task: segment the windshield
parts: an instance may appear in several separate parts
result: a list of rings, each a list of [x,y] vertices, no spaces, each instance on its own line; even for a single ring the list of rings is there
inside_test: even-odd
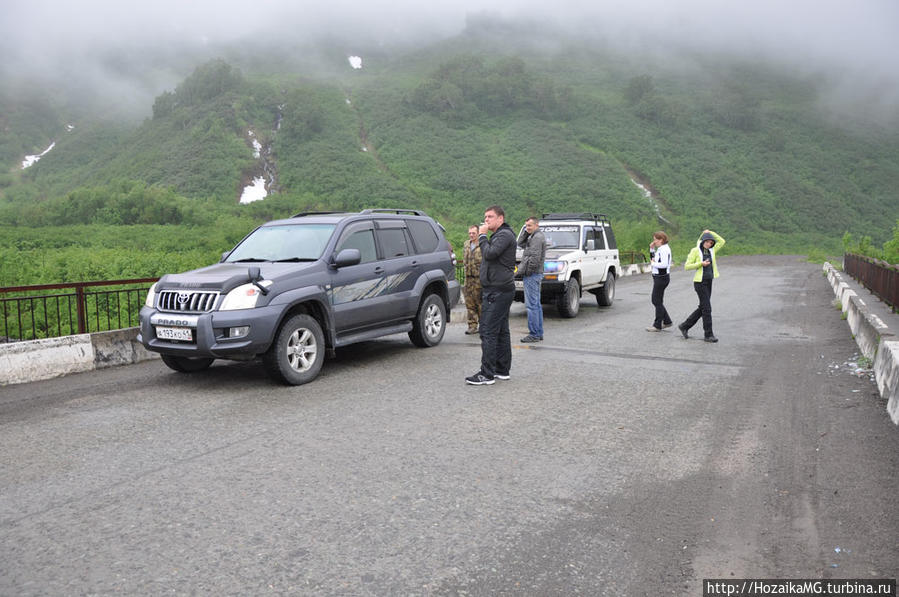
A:
[[[548,226],[544,225],[540,227],[544,234],[548,248],[566,248],[575,249],[580,248],[580,226]]]
[[[264,226],[257,229],[239,244],[227,258],[225,262],[282,261],[313,261],[320,258],[335,228],[334,224],[300,224],[292,225]]]

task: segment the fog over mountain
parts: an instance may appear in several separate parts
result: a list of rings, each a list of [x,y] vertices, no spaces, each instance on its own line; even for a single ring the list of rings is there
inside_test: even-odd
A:
[[[451,4],[414,2],[410,0],[363,2],[356,0],[305,1],[259,0],[251,3],[211,0],[126,3],[109,0],[87,0],[77,3],[37,0],[15,3],[5,0],[0,28],[0,45],[4,58],[0,68],[7,75],[23,75],[49,79],[76,74],[87,80],[128,89],[128,66],[148,52],[165,55],[175,64],[185,52],[211,51],[237,41],[249,47],[261,40],[285,39],[295,43],[323,38],[385,43],[424,43],[457,34],[465,28],[467,15],[487,13],[501,19],[539,23],[541,28],[552,27],[582,39],[599,40],[625,50],[657,49],[664,54],[673,49],[776,62],[798,73],[826,75],[833,99],[842,103],[862,102],[867,110],[895,111],[899,103],[899,5],[895,0],[782,0],[731,1],[711,0],[600,0],[587,6],[577,0],[561,0],[551,3],[534,0],[463,0]],[[156,93],[177,81],[174,71],[157,62],[158,72],[142,73],[142,81],[154,89],[130,91]],[[109,61],[110,49],[118,59]]]

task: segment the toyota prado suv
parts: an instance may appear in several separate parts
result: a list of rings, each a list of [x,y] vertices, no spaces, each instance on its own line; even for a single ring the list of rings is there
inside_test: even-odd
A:
[[[295,386],[315,379],[326,355],[333,356],[336,348],[390,334],[407,333],[414,344],[423,348],[437,345],[443,338],[450,311],[460,296],[460,286],[455,277],[455,257],[440,225],[420,211],[368,209],[358,213],[308,212],[262,225],[249,234],[217,264],[185,273],[164,275],[151,288],[140,314],[139,341],[150,350],[160,353],[165,364],[178,372],[195,372],[209,367],[215,359],[250,360],[260,356],[268,373],[275,379]]]
[[[615,281],[620,272],[619,254],[609,218],[601,214],[547,213],[538,222],[546,240],[546,252],[541,290],[541,301],[545,303],[555,302],[561,317],[572,318],[578,314],[582,292],[586,291],[595,294],[598,306],[611,306],[614,299]],[[516,300],[523,301],[523,282],[521,273],[516,267]],[[521,249],[517,255],[517,263],[521,262]]]

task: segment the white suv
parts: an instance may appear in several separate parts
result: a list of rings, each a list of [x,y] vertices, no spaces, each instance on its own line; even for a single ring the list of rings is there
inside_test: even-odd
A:
[[[543,214],[540,220],[540,227],[545,236],[547,245],[541,294],[543,303],[555,302],[562,317],[573,318],[578,314],[582,292],[587,291],[595,295],[598,306],[611,306],[614,299],[615,281],[620,271],[619,254],[609,218],[601,214],[584,213],[580,214],[562,213]],[[516,300],[523,301],[523,284],[520,273],[516,267]],[[521,249],[517,255],[517,264],[521,259]]]

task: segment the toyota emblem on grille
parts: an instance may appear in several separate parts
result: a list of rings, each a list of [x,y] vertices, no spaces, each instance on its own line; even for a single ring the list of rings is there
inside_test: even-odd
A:
[[[190,293],[184,292],[180,292],[179,291],[177,300],[182,306],[187,303],[190,299]]]

